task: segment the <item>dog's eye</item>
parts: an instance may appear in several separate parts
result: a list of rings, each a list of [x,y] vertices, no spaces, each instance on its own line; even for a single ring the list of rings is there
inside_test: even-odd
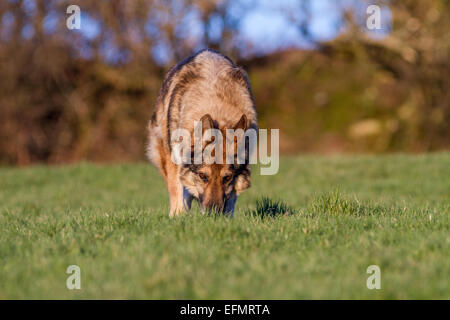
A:
[[[232,176],[230,175],[226,175],[228,176],[224,176],[223,179],[223,183],[228,183],[232,178]]]
[[[204,173],[199,173],[199,175],[200,179],[204,182],[207,182],[208,180],[207,174],[206,176]]]

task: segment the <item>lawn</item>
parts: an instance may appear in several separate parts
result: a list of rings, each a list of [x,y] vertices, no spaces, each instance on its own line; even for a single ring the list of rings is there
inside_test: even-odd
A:
[[[234,219],[201,215],[197,207],[187,216],[172,219],[168,218],[168,196],[162,179],[150,164],[101,165],[88,163],[54,167],[0,168],[0,298],[51,298],[88,299],[95,298],[178,299],[292,299],[342,298],[361,299],[450,298],[450,152],[427,155],[341,156],[324,157],[320,156],[285,157],[281,159],[279,174],[272,176],[259,176],[257,168],[253,168],[252,187],[239,198]],[[261,196],[282,201],[292,209],[292,214],[264,218],[251,214]],[[68,265],[78,265],[81,270],[81,290],[67,290],[66,284]],[[366,285],[368,265],[379,265],[381,272],[381,290],[369,290]]]

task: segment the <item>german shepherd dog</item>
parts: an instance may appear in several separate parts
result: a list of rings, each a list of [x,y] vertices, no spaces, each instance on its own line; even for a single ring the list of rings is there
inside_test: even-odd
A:
[[[198,200],[203,213],[213,210],[225,214],[233,215],[235,205],[238,195],[250,187],[249,151],[246,149],[245,161],[240,164],[236,161],[210,164],[203,161],[198,164],[192,163],[177,164],[172,159],[171,154],[175,148],[171,133],[180,128],[186,129],[193,136],[196,123],[202,125],[202,130],[215,129],[223,133],[228,129],[257,130],[257,118],[254,101],[246,72],[234,64],[232,60],[218,52],[207,49],[199,52],[183,60],[171,68],[165,76],[162,87],[157,98],[154,112],[148,126],[149,141],[147,149],[147,154],[152,163],[159,169],[167,185],[170,198],[170,217],[189,210],[193,199]],[[205,148],[207,144],[203,143],[201,148]]]

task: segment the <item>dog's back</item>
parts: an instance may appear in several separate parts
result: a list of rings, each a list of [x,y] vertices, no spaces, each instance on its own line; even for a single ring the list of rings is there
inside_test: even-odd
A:
[[[170,132],[178,128],[184,128],[192,132],[194,120],[198,121],[204,114],[210,114],[213,119],[217,120],[220,128],[230,128],[238,121],[242,114],[246,114],[250,127],[256,128],[257,123],[254,103],[246,72],[234,64],[230,59],[219,53],[211,50],[203,50],[172,67],[167,74],[157,100],[154,113],[149,126],[151,134],[155,134],[168,149],[165,151],[170,151]],[[152,141],[150,137],[149,154],[152,159]]]

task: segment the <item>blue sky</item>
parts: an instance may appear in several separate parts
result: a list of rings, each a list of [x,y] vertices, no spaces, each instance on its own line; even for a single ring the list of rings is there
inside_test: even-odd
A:
[[[262,0],[255,9],[247,14],[241,26],[242,37],[243,36],[253,42],[268,44],[267,50],[270,51],[285,46],[292,46],[307,47],[308,43],[302,37],[298,29],[285,15],[289,14],[301,16],[301,12],[294,1],[285,0],[281,1],[268,1]],[[338,26],[340,22],[340,14],[333,5],[334,1],[326,0],[316,0],[311,2],[311,20],[310,24],[311,32],[315,39],[320,41],[329,40],[335,37],[339,32]]]
[[[261,54],[268,53],[278,49],[289,47],[311,48],[311,43],[303,38],[297,26],[290,21],[288,17],[301,17],[305,14],[299,6],[300,0],[255,0],[255,5],[244,12],[234,5],[240,1],[231,4],[231,14],[239,15],[240,21],[238,29],[239,36],[242,41],[250,44],[250,54],[256,53]],[[365,9],[368,3],[355,0],[311,0],[310,29],[314,40],[321,41],[333,39],[341,32],[341,22],[342,8],[350,7],[354,8],[361,18],[365,20]],[[186,16],[184,24],[179,31],[185,37],[200,38],[203,30],[195,12]],[[94,39],[99,33],[99,25],[88,13],[83,10],[81,1],[80,5],[82,14],[82,35],[88,39]],[[384,37],[390,32],[391,14],[388,8],[383,8],[382,13],[383,29],[376,32],[370,32],[376,37]],[[50,32],[57,26],[59,16],[52,12],[44,19],[44,29]],[[154,57],[162,63],[166,63],[167,49],[164,43],[160,43],[153,50]],[[114,60],[115,52],[113,46],[105,45],[104,54],[109,60]],[[35,0],[25,0],[24,5],[27,11],[33,11],[35,7]],[[30,38],[33,34],[32,26],[27,26],[22,33],[25,38]],[[219,19],[212,29],[212,33],[220,34],[221,23]],[[84,56],[89,57],[89,48],[80,48]],[[8,23],[8,17],[4,16],[2,21],[4,26]],[[243,4],[252,0],[241,0]],[[78,1],[72,1],[74,5]]]

